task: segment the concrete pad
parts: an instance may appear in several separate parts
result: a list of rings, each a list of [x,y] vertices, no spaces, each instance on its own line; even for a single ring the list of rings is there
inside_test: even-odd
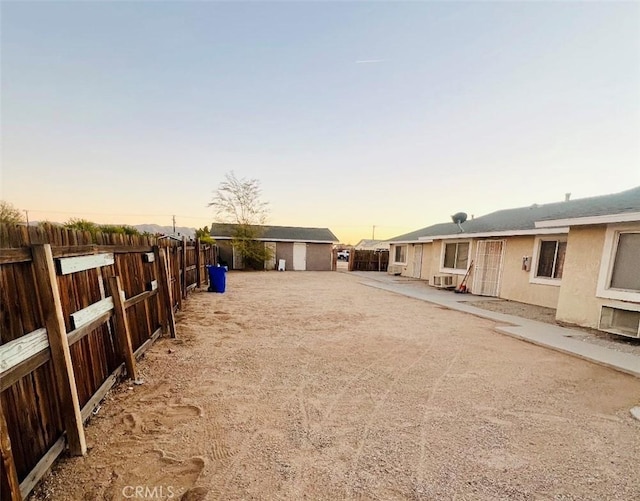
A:
[[[587,360],[640,378],[640,356],[621,352],[602,346],[589,343],[580,339],[582,332],[568,328],[474,307],[466,302],[470,300],[469,295],[452,293],[430,287],[421,280],[399,281],[395,277],[384,273],[351,272],[364,279],[363,285],[377,288],[434,304],[505,324],[495,328],[499,332],[529,342]],[[479,296],[471,296],[475,299]]]

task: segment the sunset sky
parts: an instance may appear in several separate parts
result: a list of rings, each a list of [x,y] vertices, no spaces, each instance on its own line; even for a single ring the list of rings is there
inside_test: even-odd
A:
[[[215,219],[207,205],[226,172],[261,181],[264,199],[271,203],[270,225],[329,227],[346,244],[365,238],[388,238],[442,221],[459,210],[477,216],[504,208],[563,200],[566,192],[577,198],[620,191],[640,184],[640,3],[590,2],[357,2],[5,2],[1,4],[2,163],[0,197],[29,212],[30,219],[63,222],[74,216],[105,223],[170,225],[173,214],[179,226],[203,227]]]

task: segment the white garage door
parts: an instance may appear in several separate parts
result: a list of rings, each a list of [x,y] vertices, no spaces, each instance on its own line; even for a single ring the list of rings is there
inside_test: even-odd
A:
[[[293,252],[293,270],[298,271],[306,271],[306,243],[294,243]]]

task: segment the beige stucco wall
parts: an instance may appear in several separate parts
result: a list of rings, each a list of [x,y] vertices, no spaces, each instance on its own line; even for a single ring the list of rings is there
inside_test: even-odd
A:
[[[594,328],[598,326],[601,304],[612,304],[611,300],[596,298],[596,292],[605,238],[606,226],[571,227],[567,243],[567,251],[557,312],[557,320]]]
[[[406,263],[401,265],[402,269],[401,275],[407,277],[412,277],[413,269],[413,262],[416,251],[417,248],[422,247],[422,257],[419,272],[419,278],[425,280],[429,280],[429,271],[431,268],[431,260],[432,262],[431,250],[432,244],[412,243],[399,245],[406,245]],[[394,261],[395,255],[395,249],[396,245],[392,245],[390,251],[390,265],[397,265]],[[391,266],[387,272],[391,274]]]
[[[434,275],[454,275],[454,285],[457,287],[462,281],[467,270],[459,270],[455,273],[441,271],[441,263],[443,259],[442,253],[444,244],[452,242],[451,240],[444,241],[442,240],[436,240],[431,244],[429,269],[427,270],[428,274],[426,277],[431,283],[431,280]],[[469,262],[474,259],[475,251],[474,241],[471,241]],[[466,283],[471,285],[473,277],[473,270],[472,270]]]
[[[522,270],[522,258],[526,256],[533,257],[535,241],[534,236],[505,237],[505,245],[503,261],[503,268],[499,292],[499,297],[505,299],[556,309],[561,286],[530,283],[531,272]],[[569,260],[568,253],[565,262]]]
[[[432,264],[433,258],[433,243],[425,243],[427,244],[422,244],[423,250],[422,264],[420,278],[428,282],[430,281]]]
[[[412,272],[412,267],[414,252],[414,244],[407,244],[406,260],[406,264],[405,264],[402,272],[402,276],[410,277]]]
[[[410,247],[410,244],[390,244],[390,251],[388,273],[391,274],[395,274],[394,270],[399,264],[396,263],[395,260],[396,247],[403,245]],[[407,263],[400,265],[402,268],[402,275],[407,277],[407,272],[408,254],[407,255]],[[408,252],[408,248],[407,251]]]

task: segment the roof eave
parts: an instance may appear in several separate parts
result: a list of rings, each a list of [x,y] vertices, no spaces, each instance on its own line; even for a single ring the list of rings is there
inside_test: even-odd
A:
[[[538,229],[514,230],[491,231],[485,232],[469,232],[446,235],[441,235],[426,237],[421,237],[420,241],[423,243],[433,242],[435,240],[449,240],[456,239],[456,240],[472,238],[500,237],[515,236],[521,236],[547,234],[561,234],[569,232],[569,227],[552,227],[554,228]]]
[[[267,238],[262,237],[250,239],[252,240],[266,242],[275,242],[312,243],[333,244],[338,242],[338,240],[319,240],[297,239],[289,239]],[[219,236],[211,235],[216,240],[232,240],[236,237],[226,236]]]
[[[640,221],[640,212],[627,212],[625,213],[611,214],[592,216],[559,219],[539,221],[535,222],[536,228],[550,228],[560,226],[567,226],[590,225],[615,223],[632,222]]]

